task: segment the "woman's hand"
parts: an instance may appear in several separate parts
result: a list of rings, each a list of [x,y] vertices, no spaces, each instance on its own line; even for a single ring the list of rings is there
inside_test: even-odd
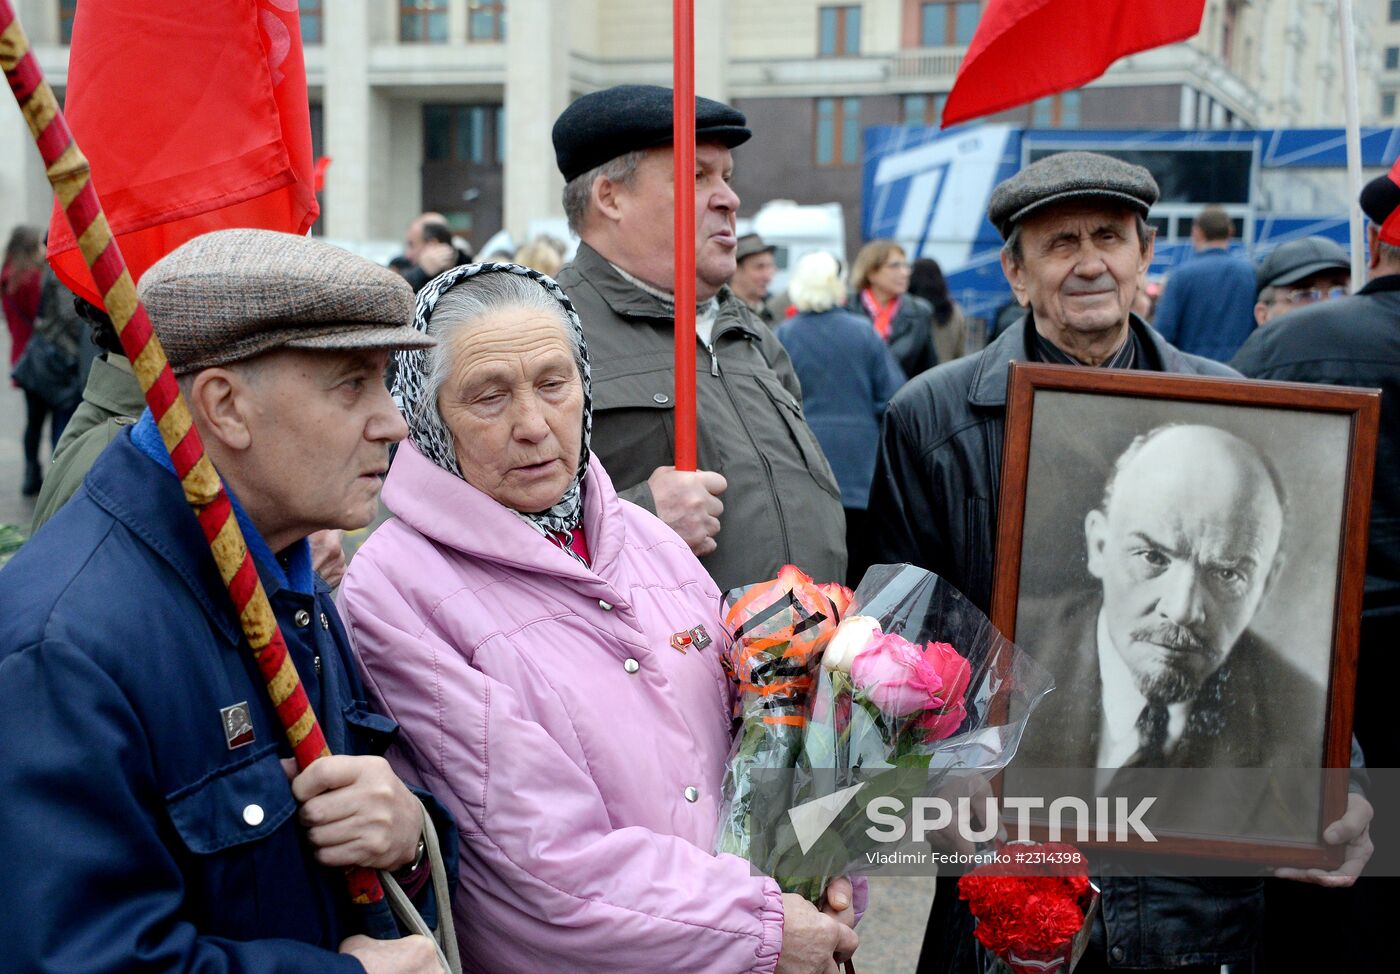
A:
[[[819,911],[803,897],[795,894],[783,894],[784,913],[783,938],[775,974],[837,974],[839,964],[850,958],[858,946],[858,937],[852,928]],[[846,887],[849,895],[849,882]]]
[[[828,885],[825,892],[822,912],[848,927],[855,929],[856,917],[852,884],[849,879],[843,876],[832,880]]]

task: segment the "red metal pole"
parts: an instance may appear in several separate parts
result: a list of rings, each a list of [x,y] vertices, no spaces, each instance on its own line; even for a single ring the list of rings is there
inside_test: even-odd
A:
[[[675,468],[691,472],[696,469],[696,387],[695,200],[696,194],[695,171],[694,0],[673,0],[673,120],[674,188],[675,402]]]

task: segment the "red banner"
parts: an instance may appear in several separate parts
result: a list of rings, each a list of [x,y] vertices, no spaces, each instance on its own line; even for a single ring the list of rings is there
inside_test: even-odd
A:
[[[945,127],[1025,104],[1041,97],[1079,87],[1101,76],[1114,61],[1130,54],[1188,39],[1199,31],[1205,0],[1154,3],[1143,0],[988,0],[975,34],[960,67],[942,116]]]
[[[319,213],[314,194],[309,112],[297,0],[204,0],[195,6],[184,0],[108,0],[78,4],[71,43],[65,114],[91,165],[92,181],[135,281],[153,263],[195,235],[224,228],[249,226],[304,234]],[[66,220],[56,207],[50,226],[48,257],[58,276],[71,289],[100,306],[101,301]]]

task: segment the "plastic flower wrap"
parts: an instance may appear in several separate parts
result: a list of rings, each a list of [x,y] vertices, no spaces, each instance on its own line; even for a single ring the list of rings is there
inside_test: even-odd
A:
[[[759,789],[747,785],[748,832],[742,853],[783,888],[819,903],[827,882],[836,876],[869,870],[883,843],[871,833],[871,802],[894,803],[909,817],[914,799],[938,793],[950,772],[982,783],[1010,762],[1031,710],[1052,684],[1048,673],[994,629],[987,618],[948,583],[922,569],[901,565],[873,567],[866,575],[838,627],[821,641],[824,651],[813,681],[809,680],[800,747],[783,750],[791,775]],[[755,769],[730,767],[735,783]],[[736,844],[718,851],[736,851]]]
[[[973,935],[1002,967],[1018,974],[1070,973],[1087,948],[1100,895],[1088,878],[1085,859],[1075,847],[1060,843],[1015,842],[1003,846],[996,862],[981,866],[959,880],[959,898],[966,900],[977,923]]]
[[[729,609],[725,621],[732,638],[723,660],[726,669],[738,685],[737,714],[741,728],[733,746],[722,787],[723,797],[715,850],[750,858],[753,769],[791,769],[801,748],[815,672],[823,649],[853,595],[848,588],[834,584],[819,585],[795,567],[787,564],[775,580],[734,590],[728,596]],[[782,815],[782,808],[770,808],[771,815]]]

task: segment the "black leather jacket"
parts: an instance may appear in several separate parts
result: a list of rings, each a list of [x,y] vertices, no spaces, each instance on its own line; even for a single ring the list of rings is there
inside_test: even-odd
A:
[[[931,303],[916,295],[906,293],[901,297],[899,306],[891,323],[888,345],[892,354],[906,375],[911,379],[939,364],[933,338],[933,309]],[[869,319],[870,315],[858,292],[848,304],[848,310]]]
[[[1379,389],[1383,392],[1373,487],[1366,575],[1365,611],[1369,615],[1400,616],[1400,274],[1376,278],[1352,296],[1299,309],[1251,334],[1231,364],[1246,376],[1263,379],[1306,382]]]

